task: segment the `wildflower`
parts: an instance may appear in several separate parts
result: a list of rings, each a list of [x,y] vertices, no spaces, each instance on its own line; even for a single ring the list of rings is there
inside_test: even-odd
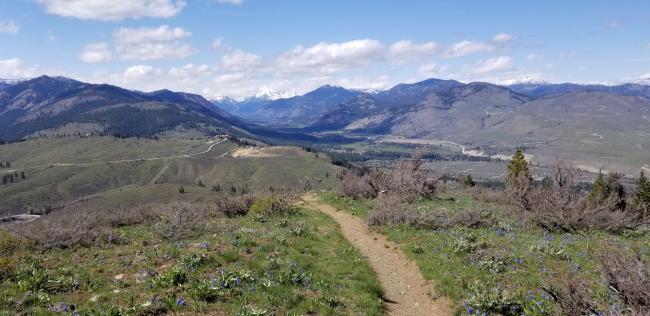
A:
[[[181,297],[176,300],[176,305],[177,305],[182,307],[186,305],[186,301]]]
[[[204,242],[200,244],[200,248],[205,249],[207,250],[209,247],[209,246],[208,242]]]

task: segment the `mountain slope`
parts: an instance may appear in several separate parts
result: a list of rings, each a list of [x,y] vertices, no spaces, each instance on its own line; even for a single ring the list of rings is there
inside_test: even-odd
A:
[[[105,134],[114,134],[122,136],[152,136],[167,132],[193,130],[205,134],[231,133],[237,131],[239,122],[200,96],[163,90],[150,93],[136,92],[109,85],[88,84],[66,78],[55,78],[44,76],[22,82],[0,91],[0,139],[11,140],[19,139],[35,134],[63,128],[72,133],[90,131]]]
[[[610,93],[629,96],[640,96],[650,98],[650,86],[646,85],[630,83],[626,84],[612,86],[604,85],[583,85],[570,83],[552,84],[548,84],[544,83],[540,84],[529,84],[516,84],[508,86],[510,89],[534,98],[545,97],[543,96],[555,95],[578,92],[595,92]]]
[[[590,87],[577,85],[552,87],[548,90],[522,90],[520,85],[516,91],[509,88],[485,83],[446,83],[442,88],[439,81],[427,81],[409,85],[401,85],[376,95],[362,94],[327,113],[305,130],[315,132],[343,132],[375,136],[394,136],[418,139],[444,139],[494,153],[509,154],[514,148],[523,147],[536,156],[535,162],[551,165],[556,157],[564,157],[587,169],[594,170],[603,167],[610,170],[622,170],[633,173],[650,162],[650,100],[644,94],[650,87],[632,84],[615,87],[602,86]]]
[[[226,97],[217,98],[212,101],[215,106],[219,107],[236,116],[246,119],[272,125],[293,126],[306,126],[312,123],[325,113],[333,109],[336,105],[349,100],[361,94],[362,92],[351,90],[336,86],[325,85],[303,95],[288,97],[284,94],[277,94],[267,93],[258,95],[239,101]]]

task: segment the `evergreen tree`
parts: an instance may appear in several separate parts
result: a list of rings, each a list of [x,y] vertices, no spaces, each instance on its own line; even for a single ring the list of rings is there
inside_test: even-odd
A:
[[[523,151],[519,148],[513,156],[507,167],[508,174],[506,180],[506,193],[510,198],[512,203],[513,203],[521,209],[526,211],[530,211],[531,203],[531,198],[532,178],[528,163],[525,158]]]
[[[513,156],[507,167],[508,171],[508,177],[510,180],[519,179],[523,178],[532,181],[532,177],[530,173],[528,162],[526,161],[525,156],[523,150],[518,149]]]
[[[185,192],[185,190],[183,186],[182,185],[179,189],[179,193],[182,194],[186,193]]]
[[[603,201],[608,197],[607,186],[604,175],[600,169],[599,172],[593,184],[590,192],[588,198],[592,201],[599,203]]]
[[[650,205],[650,182],[643,171],[641,171],[639,178],[637,182],[637,190],[635,198],[636,202],[639,203]]]

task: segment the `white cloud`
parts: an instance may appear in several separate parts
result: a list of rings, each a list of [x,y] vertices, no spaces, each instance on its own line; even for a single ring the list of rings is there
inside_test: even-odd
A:
[[[471,66],[471,72],[475,74],[483,74],[492,72],[508,70],[513,68],[512,61],[511,57],[507,56],[499,56],[477,62]]]
[[[80,59],[85,63],[101,63],[111,61],[113,54],[108,44],[104,42],[99,42],[97,43],[90,43],[84,47]]]
[[[439,47],[438,43],[432,42],[428,42],[417,44],[409,40],[404,40],[393,43],[390,47],[388,51],[389,58],[393,59],[399,63],[409,61],[416,60],[420,58],[430,56],[434,54],[438,51]]]
[[[211,46],[212,48],[217,49],[221,47],[223,43],[223,38],[221,37],[217,37],[219,38],[214,39]]]
[[[428,78],[440,77],[444,75],[448,69],[448,66],[435,63],[433,63],[429,64],[421,65],[418,69],[418,74],[423,77]]]
[[[530,61],[534,61],[539,59],[540,57],[540,56],[534,53],[529,53],[526,57],[527,60]]]
[[[204,64],[198,65],[192,64],[188,64],[182,67],[173,67],[168,71],[169,76],[182,79],[189,79],[206,76],[212,75],[215,71],[215,67],[208,65]]]
[[[184,30],[183,28],[179,27],[172,28],[167,25],[163,25],[157,28],[148,28],[144,27],[140,28],[121,28],[114,32],[113,37],[116,43],[121,44],[139,43],[143,42],[160,41],[168,41],[177,40],[188,37],[192,34]]]
[[[219,3],[226,4],[230,4],[239,5],[243,3],[243,0],[215,0]]]
[[[121,28],[114,32],[113,37],[115,44],[115,50],[121,59],[132,60],[144,60],[173,59],[184,58],[194,54],[197,51],[189,45],[180,41],[182,39],[190,36],[192,34],[179,27],[172,28],[166,25],[155,28]]]
[[[222,56],[220,65],[223,70],[230,71],[248,71],[253,69],[257,67],[261,64],[261,57],[257,55],[240,50],[236,49]]]
[[[19,78],[28,78],[33,77],[37,74],[38,66],[36,65],[27,65],[22,59],[18,58],[13,58],[11,59],[0,60],[0,78],[12,79]]]
[[[0,34],[13,34],[17,33],[20,29],[20,26],[15,23],[16,22],[10,21],[0,21]]]
[[[380,57],[384,51],[384,47],[379,41],[368,39],[362,39],[339,43],[332,43],[322,42],[310,47],[306,48],[302,46],[298,46],[291,50],[286,52],[279,57],[277,62],[279,70],[288,72],[297,71],[312,71],[317,70],[326,73],[330,73],[345,69],[353,68],[368,64],[371,61]]]
[[[94,20],[109,21],[122,20],[126,18],[131,18],[135,19],[145,17],[168,18],[175,16],[180,12],[187,3],[183,0],[38,0],[46,9],[48,13],[66,17],[72,17],[85,20]]]
[[[454,43],[449,46],[444,54],[445,57],[461,57],[476,53],[487,52],[494,50],[494,47],[488,44],[480,42],[476,42],[465,40],[460,42]]]
[[[125,79],[137,79],[150,78],[153,76],[159,76],[162,72],[161,70],[147,65],[136,65],[126,69],[123,75]]]
[[[513,37],[509,34],[505,33],[499,33],[495,35],[492,40],[495,43],[505,43],[511,41]]]

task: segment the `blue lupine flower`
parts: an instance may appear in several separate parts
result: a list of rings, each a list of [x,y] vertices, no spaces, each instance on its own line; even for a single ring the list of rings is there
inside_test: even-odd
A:
[[[176,301],[176,305],[180,306],[182,307],[186,305],[186,303],[184,299],[182,298],[178,298]]]

